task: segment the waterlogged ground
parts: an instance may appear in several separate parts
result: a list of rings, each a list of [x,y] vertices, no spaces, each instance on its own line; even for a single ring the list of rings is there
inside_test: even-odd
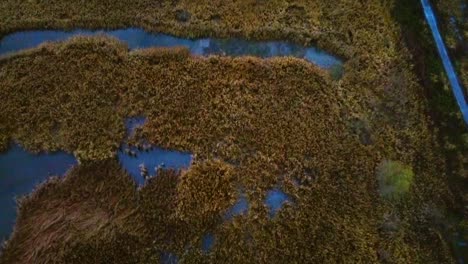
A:
[[[51,176],[61,176],[69,169],[78,163],[73,155],[63,152],[45,153],[33,154],[26,151],[15,143],[7,152],[0,153],[0,204],[2,207],[0,218],[0,240],[7,238],[11,232],[16,218],[16,198],[31,193],[37,184],[41,183]],[[122,144],[121,151],[118,152],[118,159],[120,164],[134,179],[138,185],[143,185],[145,181],[141,174],[143,164],[149,171],[149,176],[156,176],[156,168],[180,170],[188,168],[192,161],[192,154],[171,150],[163,149],[151,146],[144,150],[136,147],[129,147],[125,144]],[[135,129],[145,123],[146,119],[142,117],[138,118],[130,118],[125,121],[128,135],[129,136],[133,135]]]
[[[13,33],[3,38],[0,43],[0,56],[36,47],[46,42],[55,41],[62,41],[77,35],[96,35],[103,34],[113,36],[126,43],[130,49],[138,49],[152,47],[168,47],[183,46],[188,48],[193,55],[208,55],[213,54],[233,56],[243,56],[248,55],[262,57],[292,56],[302,58],[319,66],[326,69],[343,64],[340,59],[314,47],[305,47],[281,41],[256,42],[238,39],[213,39],[207,38],[194,40],[174,37],[166,34],[151,34],[140,29],[130,28],[130,29],[106,31],[75,30],[71,31],[28,31]],[[0,154],[0,165],[5,176],[0,177],[0,193],[1,201],[6,209],[2,211],[0,237],[6,237],[11,231],[16,214],[14,197],[30,193],[36,184],[41,182],[51,175],[63,175],[64,171],[77,162],[71,154],[59,153],[34,155],[26,152],[16,145],[7,152]],[[143,148],[123,144],[118,152],[118,158],[121,165],[135,180],[140,185],[144,184],[142,173],[143,168],[148,171],[148,176],[155,176],[158,169],[187,169],[192,161],[192,153],[163,149],[156,146],[147,145]],[[126,119],[127,136],[132,137],[134,129],[141,126],[147,121],[143,116]],[[246,202],[245,198],[241,198],[240,203],[233,208],[232,216],[245,212]],[[19,162],[29,162],[26,169],[23,165],[18,167]]]
[[[265,58],[283,56],[292,56],[305,59],[323,68],[330,68],[343,63],[340,59],[322,50],[312,47],[304,47],[294,44],[282,41],[268,41],[264,42],[241,40],[243,39],[214,39],[210,38],[196,39],[189,39],[179,38],[165,34],[152,34],[140,29],[130,28],[131,29],[94,31],[86,30],[62,31],[54,31],[48,30],[42,31],[29,31],[19,32],[8,35],[1,40],[0,45],[0,55],[2,55],[35,47],[45,42],[56,41],[62,41],[74,36],[81,35],[110,35],[126,43],[130,49],[139,49],[153,47],[168,47],[183,46],[189,48],[191,53],[195,55],[208,55],[213,54],[233,56],[256,56]]]
[[[122,167],[124,167],[135,180],[140,185],[144,184],[144,178],[141,173],[144,167],[148,170],[148,176],[151,177],[156,176],[158,169],[187,169],[190,165],[192,161],[192,154],[171,150],[154,147],[152,147],[147,150],[140,150],[135,147],[127,147],[126,145],[122,146],[132,152],[132,155],[119,150],[118,157],[119,161]]]
[[[0,220],[0,237],[6,238],[11,231],[16,215],[16,209],[15,198],[30,193],[38,183],[45,181],[49,176],[60,176],[77,163],[73,155],[62,152],[33,154],[29,153],[17,145],[14,145],[5,153],[0,154],[0,178],[2,183],[0,187],[0,202],[3,208]],[[130,155],[119,151],[118,158],[121,165],[134,179],[141,186],[145,181],[141,174],[141,164],[143,164],[148,168],[176,169],[174,170],[187,169],[192,161],[192,154],[152,147],[150,150],[140,150],[135,147],[131,147],[134,154]],[[268,192],[265,200],[265,204],[269,209],[270,217],[274,217],[284,204],[286,202],[291,202],[291,198],[279,189],[275,188]],[[241,193],[238,200],[229,210],[226,214],[226,220],[230,220],[234,216],[242,215],[248,212],[248,201],[244,194]],[[203,239],[204,250],[206,251],[210,248],[214,240],[213,235],[209,235]],[[138,120],[132,119],[126,124],[133,124],[138,123]],[[127,126],[129,132],[133,131],[131,127]],[[149,176],[157,176],[155,171]]]
[[[0,139],[17,139],[32,150],[37,145],[76,152],[90,159],[113,156],[123,136],[122,120],[128,116],[141,114],[149,117],[140,136],[156,145],[192,151],[200,158],[180,177],[170,171],[162,171],[135,194],[135,185],[114,160],[79,166],[68,175],[72,181],[45,189],[45,194],[30,203],[30,208],[41,208],[35,211],[21,210],[22,229],[11,239],[4,260],[31,260],[37,252],[54,254],[48,244],[24,247],[24,242],[35,245],[34,237],[47,236],[65,251],[65,238],[70,234],[57,231],[72,224],[80,228],[69,241],[82,243],[67,251],[72,260],[74,256],[103,260],[152,255],[157,259],[204,260],[217,263],[229,260],[234,263],[258,262],[283,263],[293,259],[299,262],[341,262],[450,263],[451,258],[431,217],[431,212],[450,204],[451,189],[447,188],[443,160],[430,128],[423,90],[416,81],[406,49],[401,44],[401,33],[394,27],[389,8],[378,1],[348,1],[339,5],[331,1],[317,1],[306,4],[271,1],[221,3],[213,9],[211,1],[164,3],[160,6],[145,1],[125,9],[116,9],[95,22],[94,27],[115,26],[111,21],[152,29],[153,20],[181,36],[193,30],[193,36],[229,36],[235,30],[238,36],[262,39],[290,39],[302,44],[314,41],[347,58],[346,73],[340,82],[332,82],[324,71],[302,60],[213,57],[209,59],[188,56],[186,50],[157,50],[128,52],[126,47],[104,38],[77,38],[73,41],[5,59],[0,71],[9,79],[0,82],[4,87],[6,128]],[[404,206],[383,200],[375,183],[375,169],[381,161],[396,159],[414,169],[415,179]],[[251,54],[262,57],[285,53],[306,59],[307,51],[267,45],[258,48],[237,43],[223,46],[212,39],[186,45],[193,54]],[[41,17],[49,12],[65,21],[84,12],[91,18],[107,8],[98,1],[92,4],[95,13],[69,5],[65,11],[58,5],[51,9],[31,1],[21,4],[23,14],[40,22],[30,27],[67,27]],[[35,226],[35,219],[49,215],[48,205],[51,200],[60,208],[61,202],[77,205],[80,213],[55,223],[50,231]],[[64,111],[40,116],[50,122],[33,134],[35,121],[26,117],[48,112],[55,105],[60,105]],[[38,107],[21,116],[15,106],[19,100]],[[121,150],[132,157],[155,146],[130,148]],[[9,18],[2,28],[17,30],[25,27]],[[15,15],[13,1],[7,0],[1,13]],[[57,142],[51,133],[57,127],[63,135]],[[51,190],[62,190],[64,199],[55,199]],[[69,102],[61,105],[63,92],[69,93]],[[136,22],[123,22],[125,17],[135,17]],[[53,118],[60,119],[61,126],[55,126]],[[234,9],[249,15],[240,17]],[[93,239],[83,240],[90,233],[94,235]],[[133,48],[146,41],[142,37]],[[70,207],[67,212],[72,215],[76,208]],[[35,91],[37,100],[29,100]],[[135,214],[134,207],[143,211]],[[69,120],[80,120],[71,125]]]
[[[249,203],[245,195],[246,194],[241,193],[238,198],[238,199],[234,205],[229,209],[225,216],[226,221],[227,220],[231,220],[234,217],[240,215],[244,215],[248,213],[249,207]]]
[[[286,202],[292,203],[292,201],[290,197],[278,188],[269,191],[266,198],[265,203],[268,206],[269,210],[269,214],[271,218],[275,217],[278,212]]]
[[[53,153],[45,153],[33,154],[29,153],[17,145],[13,145],[8,152],[0,154],[0,240],[5,239],[11,233],[16,217],[16,206],[15,197],[19,197],[28,194],[40,183],[44,181],[49,177],[53,175],[62,175],[70,168],[77,163],[73,155],[61,152]]]
[[[173,170],[187,169],[191,164],[193,157],[191,153],[183,152],[172,150],[164,149],[148,144],[143,144],[139,146],[130,146],[123,142],[118,153],[118,159],[121,165],[135,180],[139,185],[143,185],[145,181],[144,175],[142,174],[145,169],[147,177],[151,177],[156,176],[158,169],[175,169]],[[143,117],[135,117],[126,119],[127,138],[130,138],[134,135],[135,129],[144,125],[147,119]]]

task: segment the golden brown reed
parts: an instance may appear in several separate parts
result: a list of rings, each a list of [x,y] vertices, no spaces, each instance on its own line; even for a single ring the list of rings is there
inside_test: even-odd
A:
[[[75,191],[87,197],[98,195],[101,188],[117,188],[115,193],[88,209],[84,200],[77,200],[67,218],[45,218],[60,214],[61,206],[52,206],[39,215],[21,207],[17,229],[5,250],[4,260],[24,262],[40,253],[44,260],[76,262],[92,259],[120,259],[124,263],[156,259],[162,252],[170,251],[191,262],[203,256],[198,247],[204,232],[213,232],[217,242],[207,261],[219,262],[231,259],[240,262],[253,259],[257,262],[281,262],[291,257],[300,261],[331,261],[374,262],[378,259],[377,251],[389,252],[393,259],[416,261],[436,258],[446,260],[448,253],[429,249],[443,244],[431,230],[431,224],[418,220],[426,206],[444,206],[439,198],[449,196],[434,148],[422,125],[408,126],[416,123],[411,117],[424,115],[408,113],[406,108],[396,108],[411,119],[384,119],[385,132],[375,129],[362,119],[350,116],[340,83],[333,82],[324,71],[300,59],[280,58],[265,60],[256,58],[192,57],[183,49],[154,49],[128,52],[126,47],[115,40],[102,37],[77,37],[63,43],[45,45],[32,51],[0,60],[0,84],[3,101],[0,114],[6,128],[4,137],[17,140],[31,150],[63,149],[73,152],[82,159],[84,168],[72,172],[84,188]],[[163,147],[189,151],[196,153],[198,162],[178,178],[169,174],[155,178],[137,194],[137,203],[125,193],[134,188],[131,182],[122,183],[107,175],[122,175],[113,161],[100,161],[111,157],[124,137],[124,118],[132,115],[146,115],[149,122],[138,131],[133,141],[144,139]],[[393,205],[379,199],[376,188],[375,169],[383,157],[400,160],[414,167],[416,181],[412,193],[404,205]],[[32,234],[48,238],[47,230],[23,222],[39,218],[59,229],[69,225],[78,226],[77,234],[57,231],[50,236],[51,241],[64,236],[74,243],[57,243],[53,251],[48,242],[35,253],[23,244],[34,242]],[[286,205],[272,221],[263,202],[267,191],[279,185],[295,200],[293,205]],[[249,214],[224,223],[222,218],[240,191],[246,192],[250,205]],[[382,216],[384,211],[395,210],[398,206],[398,219],[407,224],[399,227],[398,236],[381,232]],[[67,192],[54,190],[34,199],[32,208],[40,208],[56,195]],[[101,207],[109,208],[128,200],[129,208],[110,217]],[[83,184],[89,174],[90,179],[101,182],[90,185]],[[73,196],[63,194],[56,200],[65,202]],[[406,74],[396,70],[394,74]],[[394,110],[390,104],[386,109]]]

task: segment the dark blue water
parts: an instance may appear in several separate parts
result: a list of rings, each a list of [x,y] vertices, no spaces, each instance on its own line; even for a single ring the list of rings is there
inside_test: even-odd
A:
[[[447,50],[440,33],[438,28],[437,21],[432,8],[430,4],[429,0],[421,0],[426,19],[430,27],[433,36],[437,46],[438,52],[442,60],[445,71],[447,75],[457,102],[459,106],[463,118],[466,124],[468,124],[468,105],[464,96],[462,86],[459,80],[455,71],[452,63],[448,55]]]
[[[132,176],[139,185],[143,185],[145,181],[141,173],[143,166],[148,170],[148,176],[155,176],[158,168],[163,169],[173,169],[178,170],[190,167],[192,160],[192,154],[190,153],[164,149],[156,147],[152,147],[147,150],[140,150],[135,147],[129,147],[123,144],[123,151],[118,151],[118,158],[122,167],[126,169],[128,173]],[[124,153],[127,148],[132,154]]]
[[[179,261],[178,256],[174,254],[169,252],[165,252],[161,254],[160,261],[163,264],[177,264]]]
[[[129,146],[126,144],[122,144],[121,149],[118,153],[118,158],[121,165],[135,180],[140,185],[144,184],[145,180],[141,172],[144,167],[147,171],[149,177],[155,176],[158,169],[173,169],[178,170],[183,169],[187,169],[191,164],[193,157],[191,153],[159,148],[148,144],[142,144],[139,148],[134,146]],[[145,117],[139,116],[137,117],[127,118],[125,122],[127,138],[131,138],[134,134],[136,129],[144,125],[147,120]]]
[[[147,118],[143,116],[139,116],[135,117],[128,118],[125,120],[126,134],[127,138],[130,138],[134,136],[134,133],[136,129],[141,127],[147,122]]]
[[[189,39],[179,38],[164,34],[152,34],[136,28],[128,28],[130,29],[93,31],[87,30],[59,31],[45,30],[19,32],[8,35],[1,40],[0,45],[0,55],[35,47],[45,42],[65,40],[73,36],[80,35],[93,35],[104,34],[113,36],[126,43],[130,49],[135,49],[153,47],[165,47],[184,46],[190,49],[191,53],[197,55],[204,55],[217,54],[233,56],[241,56],[250,55],[265,58],[279,56],[292,56],[305,59],[323,68],[330,68],[333,66],[342,64],[341,60],[319,49],[312,47],[308,48],[282,41],[266,41],[262,42],[241,40],[242,39],[214,39],[210,38],[196,39]]]
[[[206,234],[202,239],[202,250],[206,253],[211,250],[214,245],[215,241],[215,236],[214,238],[213,234],[208,233],[210,234]]]
[[[269,214],[272,219],[278,212],[286,202],[292,202],[291,198],[289,196],[279,189],[275,188],[275,189],[269,191],[265,200],[265,203],[269,209]]]
[[[50,175],[62,175],[77,162],[73,155],[61,152],[35,155],[29,153],[17,145],[13,145],[7,152],[0,153],[0,241],[6,238],[11,233],[16,217],[16,205],[15,198],[30,193],[38,183],[45,181]]]
[[[249,207],[249,203],[247,199],[244,194],[241,194],[238,200],[228,211],[225,216],[226,221],[227,220],[231,220],[234,216],[243,215],[247,214]]]

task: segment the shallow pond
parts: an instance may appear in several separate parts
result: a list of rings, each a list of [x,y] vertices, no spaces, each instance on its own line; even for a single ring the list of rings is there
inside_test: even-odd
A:
[[[270,190],[267,194],[265,201],[265,203],[269,210],[269,214],[272,219],[275,216],[285,203],[290,202],[292,202],[291,198],[285,193],[276,187],[275,189]]]
[[[136,28],[130,28],[119,30],[102,30],[98,31],[82,30],[65,31],[45,30],[17,32],[6,36],[0,41],[0,55],[19,51],[35,47],[45,42],[65,40],[73,36],[82,35],[96,35],[103,34],[112,36],[126,43],[130,49],[136,49],[152,47],[166,47],[185,46],[195,55],[205,55],[216,54],[232,56],[241,56],[250,55],[264,58],[280,56],[292,56],[305,59],[323,68],[330,68],[336,65],[341,65],[342,61],[338,58],[332,55],[314,47],[304,47],[286,42],[282,41],[249,41],[238,39],[215,39],[211,38],[193,39],[180,38],[165,34],[152,34]]]
[[[191,164],[193,157],[191,153],[159,148],[148,144],[142,144],[140,147],[130,146],[124,143],[120,147],[120,149],[117,154],[120,164],[135,180],[139,185],[143,185],[146,179],[142,173],[144,170],[146,177],[152,177],[156,175],[158,169],[172,169],[176,170],[187,169]],[[131,138],[134,134],[136,129],[144,125],[147,120],[145,117],[140,116],[136,117],[127,118],[125,122],[127,138]]]
[[[62,152],[50,153],[42,153],[35,155],[29,153],[17,145],[13,145],[8,151],[0,154],[0,241],[5,238],[11,233],[16,217],[16,203],[15,198],[30,193],[38,183],[45,181],[50,175],[63,175],[69,169],[77,163],[73,155]]]
[[[130,147],[123,145],[124,150],[118,152],[118,158],[121,165],[135,180],[140,185],[144,184],[145,180],[142,174],[142,170],[146,170],[148,178],[156,175],[157,169],[176,169],[174,170],[186,169],[191,165],[192,159],[192,154],[190,153],[182,152],[154,147],[149,147],[147,150],[139,149],[135,147]]]
[[[215,242],[215,238],[213,234],[209,233],[205,235],[204,235],[202,239],[202,251],[206,253],[208,253],[213,247]]]
[[[246,197],[242,192],[235,204],[230,208],[228,210],[225,215],[225,220],[230,220],[234,217],[240,215],[244,215],[248,213],[249,207],[249,203]]]

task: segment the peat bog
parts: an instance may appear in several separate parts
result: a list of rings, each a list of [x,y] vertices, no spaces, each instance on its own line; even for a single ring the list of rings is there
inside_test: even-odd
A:
[[[1,221],[0,237],[2,240],[7,238],[11,232],[16,216],[16,199],[29,194],[41,183],[45,182],[49,178],[55,176],[63,176],[68,169],[70,169],[77,164],[76,158],[72,155],[63,152],[41,153],[29,153],[20,146],[15,144],[10,147],[6,152],[0,154],[0,166],[1,178],[0,201],[3,206]],[[179,170],[190,166],[192,159],[191,154],[157,148],[148,145],[148,149],[144,149],[136,147],[130,147],[123,143],[117,156],[121,167],[127,171],[134,179],[137,184],[143,185],[145,181],[142,175],[142,164],[146,168],[154,168],[155,171],[151,172],[149,176],[156,176],[157,169],[170,169]],[[131,136],[136,127],[144,124],[144,118],[128,118],[126,122],[128,136]]]
[[[151,34],[139,29],[125,29],[127,30],[103,31],[97,31],[77,30],[68,32],[64,31],[29,31],[16,33],[5,36],[0,43],[0,55],[21,51],[29,48],[33,48],[50,41],[62,41],[74,36],[101,35],[110,35],[126,43],[130,49],[139,49],[151,47],[172,47],[183,46],[189,49],[193,55],[203,55],[216,54],[232,56],[239,56],[250,55],[264,58],[280,56],[293,56],[303,58],[325,69],[341,65],[340,60],[316,48],[305,48],[297,45],[284,42],[257,42],[233,39],[221,40],[204,39],[194,40],[184,39],[162,34]],[[137,144],[137,146],[130,146],[123,142],[117,154],[118,160],[121,165],[135,180],[140,185],[144,184],[144,178],[141,170],[147,171],[148,176],[155,176],[158,169],[186,169],[190,166],[192,159],[192,154],[159,148],[148,144]],[[125,122],[127,137],[132,137],[136,128],[143,126],[147,119],[143,117],[127,118]],[[45,175],[34,177],[34,169],[40,169],[42,165],[38,163],[32,166],[27,178],[32,182],[36,183],[46,180]],[[16,147],[5,154],[4,163],[19,162],[19,160],[11,160],[16,158]],[[15,195],[19,196],[29,193],[36,184],[29,184],[29,190],[24,189],[20,192],[11,191],[11,196]],[[11,227],[15,214],[10,213],[3,218],[11,224],[2,225],[7,230]],[[58,159],[53,162],[58,166],[64,166],[69,163],[66,159]],[[10,197],[8,211],[14,211],[14,198]],[[55,175],[55,170],[49,170],[46,175]],[[4,231],[0,235],[4,237],[8,236],[8,231]],[[41,157],[49,154],[41,153]],[[8,174],[12,177],[16,172]],[[50,154],[52,158],[57,154]]]
[[[7,0],[0,4],[0,31],[4,38],[14,42],[26,36],[10,32],[33,29],[130,28],[120,36],[132,40],[127,43],[103,36],[77,37],[8,55],[0,59],[0,141],[4,150],[13,139],[32,152],[63,150],[74,154],[82,163],[71,170],[65,178],[53,178],[21,202],[15,231],[0,255],[0,263],[56,262],[77,263],[87,262],[148,263],[167,260],[194,263],[242,263],[251,262],[284,263],[293,259],[298,262],[395,263],[448,263],[456,260],[450,240],[445,237],[446,213],[463,205],[463,190],[454,187],[451,176],[463,180],[464,156],[459,142],[448,146],[431,111],[446,111],[453,127],[464,123],[451,95],[435,101],[428,87],[418,79],[407,44],[401,41],[404,32],[390,10],[404,6],[395,1],[234,1],[230,2],[196,1],[114,1],[111,10],[105,1],[91,1],[86,5],[55,0],[51,3]],[[115,158],[123,142],[129,146],[127,153],[158,147],[194,155],[190,167],[182,170],[160,170],[140,188]],[[268,40],[281,39],[309,46],[313,43],[344,58],[342,68],[331,67],[331,73],[304,60],[289,57],[267,58],[272,52],[307,57],[304,49]],[[185,41],[159,34],[150,35],[136,28],[200,39],[187,41],[182,48],[132,49],[158,40],[180,43]],[[146,122],[132,133],[126,132],[125,119],[146,116]],[[257,47],[248,41],[224,41],[206,36],[267,41]],[[418,12],[410,12],[418,23],[424,19],[418,0]],[[69,33],[48,31],[53,37],[67,38]],[[259,57],[225,57],[229,55],[253,54]],[[443,77],[442,67],[429,69]],[[193,56],[198,51],[199,55],[218,54],[210,57]],[[417,32],[431,33],[425,27]],[[126,34],[142,36],[141,40]]]

